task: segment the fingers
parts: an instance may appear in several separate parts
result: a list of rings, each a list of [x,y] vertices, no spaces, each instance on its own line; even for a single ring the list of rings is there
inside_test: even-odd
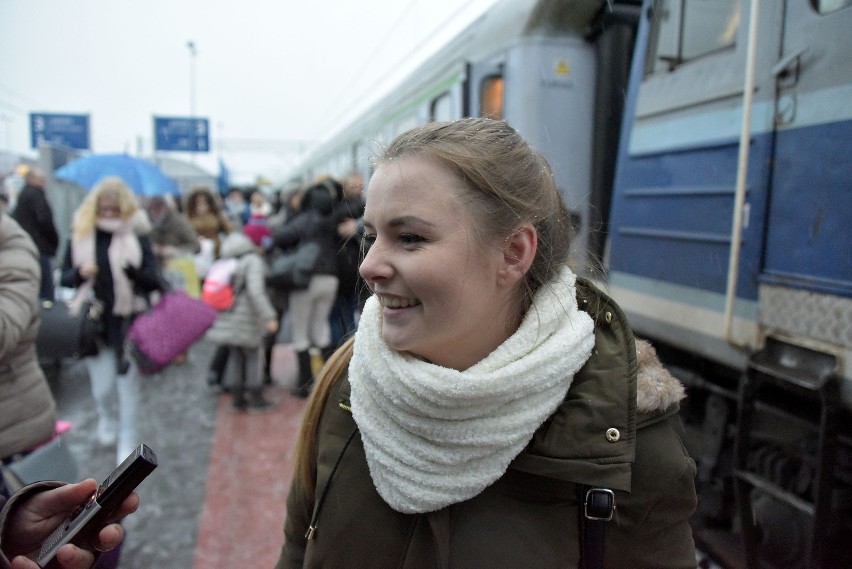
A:
[[[88,569],[94,564],[95,558],[93,553],[87,550],[78,547],[72,544],[66,544],[58,550],[56,558],[63,569]]]
[[[68,543],[59,549],[56,556],[59,566],[63,569],[88,569],[94,564],[94,553],[81,549],[76,546]],[[13,559],[10,565],[10,569],[40,569],[38,565],[32,560],[23,556],[18,556]]]
[[[10,565],[10,569],[39,569],[39,566],[33,561],[23,556],[18,556],[13,559]]]
[[[124,529],[118,524],[110,524],[101,529],[98,535],[97,542],[95,545],[95,549],[102,552],[111,550],[119,545],[124,538]]]
[[[93,565],[95,558],[93,552],[78,547],[72,544],[66,544],[58,550],[56,557],[62,569],[88,569]],[[117,547],[125,537],[124,529],[118,524],[109,524],[99,532],[97,542],[93,547],[98,551],[105,552]],[[10,569],[39,569],[38,565],[33,561],[23,556],[19,556],[12,560]]]
[[[98,484],[94,479],[87,479],[75,484],[69,484],[34,495],[30,502],[31,508],[45,518],[60,514],[67,515],[73,511],[97,490]]]
[[[89,278],[93,276],[98,272],[98,268],[96,264],[92,263],[85,263],[79,268],[80,275],[84,278]]]
[[[111,521],[117,521],[134,512],[138,509],[140,502],[140,498],[136,492],[131,492],[131,493],[114,512],[111,516]]]

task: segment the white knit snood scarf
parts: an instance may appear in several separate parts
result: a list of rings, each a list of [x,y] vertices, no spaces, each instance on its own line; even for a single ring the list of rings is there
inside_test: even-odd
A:
[[[464,372],[445,368],[388,348],[381,338],[381,311],[376,297],[369,298],[360,321],[349,371],[352,413],[361,433],[371,477],[381,497],[397,512],[423,514],[476,496],[505,473],[510,462],[524,449],[539,426],[553,413],[565,397],[576,372],[585,364],[594,345],[593,320],[576,306],[575,275],[566,267],[555,280],[542,287],[517,331],[488,356]]]

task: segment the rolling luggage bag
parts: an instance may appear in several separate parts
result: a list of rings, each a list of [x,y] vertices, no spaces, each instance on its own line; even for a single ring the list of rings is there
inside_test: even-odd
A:
[[[164,294],[158,303],[148,312],[136,318],[128,331],[126,339],[128,352],[136,362],[142,374],[156,373],[171,363],[179,355],[183,353],[211,327],[217,316],[217,311],[200,300],[192,298],[182,291],[172,291]]]

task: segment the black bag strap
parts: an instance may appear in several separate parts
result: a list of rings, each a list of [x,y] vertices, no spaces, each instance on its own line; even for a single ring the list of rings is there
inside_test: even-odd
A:
[[[615,496],[612,490],[604,488],[594,488],[580,485],[578,489],[578,499],[580,552],[581,556],[579,565],[581,569],[602,569],[604,560],[606,524],[612,519],[615,509]]]

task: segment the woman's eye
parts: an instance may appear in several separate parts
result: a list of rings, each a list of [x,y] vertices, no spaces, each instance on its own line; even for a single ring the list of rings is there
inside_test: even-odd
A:
[[[412,234],[401,234],[399,238],[402,243],[407,244],[415,244],[424,242],[425,240],[424,238],[418,235]]]

